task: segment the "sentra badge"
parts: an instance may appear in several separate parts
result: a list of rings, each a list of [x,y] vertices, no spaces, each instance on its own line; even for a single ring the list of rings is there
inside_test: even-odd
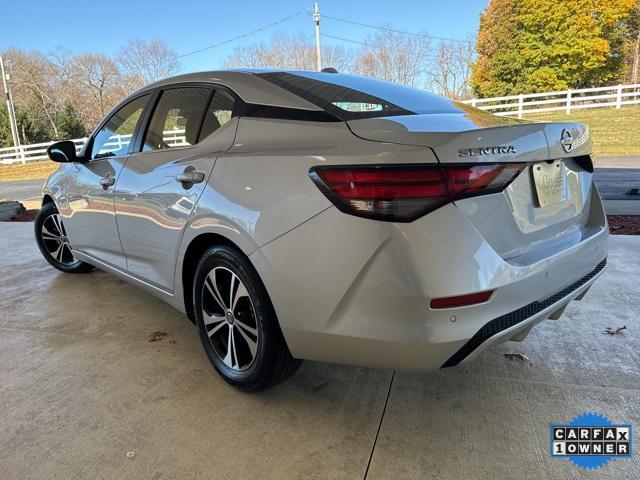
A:
[[[514,146],[506,145],[508,146],[491,146],[487,147],[467,148],[462,149],[458,150],[459,155],[460,157],[481,156],[487,155],[508,154],[515,154],[516,150]]]

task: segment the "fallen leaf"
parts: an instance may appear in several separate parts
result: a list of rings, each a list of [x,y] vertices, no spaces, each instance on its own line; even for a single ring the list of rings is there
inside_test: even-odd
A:
[[[603,333],[611,335],[615,335],[621,333],[622,331],[627,329],[626,325],[621,327],[616,328],[608,327],[606,329]]]
[[[529,359],[526,355],[519,353],[504,353],[504,357],[508,359],[513,361],[514,360],[529,361]]]
[[[148,340],[150,342],[155,342],[159,341],[164,337],[168,336],[169,334],[165,331],[156,331],[151,334],[151,335]]]

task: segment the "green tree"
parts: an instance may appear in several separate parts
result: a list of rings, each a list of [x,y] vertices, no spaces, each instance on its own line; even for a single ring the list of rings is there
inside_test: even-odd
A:
[[[482,96],[494,96],[606,85],[622,80],[626,67],[625,60],[628,50],[628,20],[637,0],[518,0],[492,0],[482,16],[477,41],[478,59],[473,68],[472,82],[475,92]]]
[[[21,144],[35,143],[43,141],[49,140],[51,133],[45,126],[35,124],[26,111],[16,106],[16,118],[18,126],[19,139]],[[0,147],[6,147],[13,146],[13,140],[6,106],[2,106],[5,108],[0,108]]]
[[[84,137],[88,134],[79,117],[74,109],[71,105],[67,104],[62,110],[58,118],[58,123],[59,135],[61,139],[72,139]]]
[[[5,147],[12,146],[12,136],[8,117],[8,113],[6,107],[4,108],[0,108],[0,148]]]

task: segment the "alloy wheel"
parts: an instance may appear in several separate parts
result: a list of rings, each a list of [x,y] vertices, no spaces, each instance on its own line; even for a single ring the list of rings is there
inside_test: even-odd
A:
[[[42,224],[41,236],[45,247],[50,256],[58,262],[66,265],[70,265],[76,262],[61,217],[57,212],[45,218]]]
[[[208,274],[203,284],[202,291],[202,311],[204,326],[211,344],[215,352],[225,365],[235,371],[243,371],[247,369],[253,364],[257,354],[260,338],[254,306],[246,287],[237,274],[225,267],[215,267]]]

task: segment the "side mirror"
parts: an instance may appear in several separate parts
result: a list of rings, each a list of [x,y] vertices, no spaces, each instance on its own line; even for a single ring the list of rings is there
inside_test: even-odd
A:
[[[72,163],[78,161],[78,158],[76,154],[76,146],[72,141],[66,140],[57,142],[51,145],[47,148],[46,152],[50,160],[61,163]]]

